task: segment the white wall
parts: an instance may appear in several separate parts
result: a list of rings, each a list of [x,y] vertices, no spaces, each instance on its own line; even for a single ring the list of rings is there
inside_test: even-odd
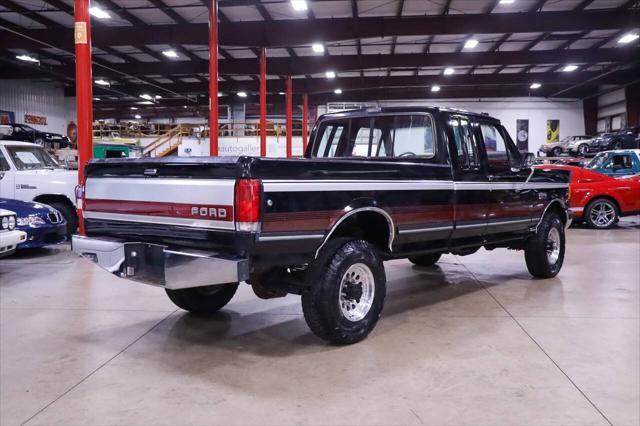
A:
[[[529,151],[536,151],[540,145],[546,142],[546,128],[548,119],[560,119],[560,139],[573,135],[581,135],[585,133],[582,102],[573,100],[565,101],[554,101],[543,98],[507,98],[509,99],[463,100],[454,100],[394,101],[382,101],[378,102],[379,107],[390,106],[431,106],[455,108],[476,112],[484,112],[500,120],[508,131],[512,139],[516,141],[516,119],[529,119]],[[324,112],[326,107],[321,107],[320,111]]]
[[[0,109],[13,112],[17,123],[24,123],[25,114],[47,117],[47,126],[28,124],[40,130],[63,134],[67,133],[67,126],[70,121],[76,121],[75,98],[65,98],[63,86],[59,84],[50,82],[37,82],[29,80],[0,80]]]
[[[230,137],[224,136],[219,138],[219,156],[237,156],[241,155],[256,156],[260,156],[260,145],[259,138],[254,136],[236,137]],[[179,156],[209,156],[209,140],[206,138],[200,141],[194,138],[184,138],[182,144],[179,148],[178,153]],[[286,137],[267,136],[267,157],[286,157]],[[302,156],[302,138],[299,136],[292,136],[292,155],[297,156]]]
[[[598,117],[597,128],[598,132],[604,132],[609,126],[609,130],[618,130],[626,125],[626,105],[627,107],[625,90],[624,88],[620,88],[599,95],[597,100],[598,106]],[[604,91],[613,88],[609,86],[600,86],[599,90]]]

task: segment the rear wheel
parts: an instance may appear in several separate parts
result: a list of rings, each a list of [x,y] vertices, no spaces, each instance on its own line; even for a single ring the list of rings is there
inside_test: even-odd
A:
[[[578,146],[578,154],[581,156],[585,156],[589,151],[589,146],[586,144],[582,144]]]
[[[588,226],[594,229],[606,229],[610,228],[618,221],[619,217],[617,206],[610,200],[603,198],[592,200],[585,209],[584,219]]]
[[[344,345],[358,342],[366,338],[376,325],[383,307],[386,291],[386,279],[383,265],[373,246],[365,241],[357,240],[348,242],[327,255],[329,259],[325,267],[321,267],[309,277],[314,281],[310,289],[302,294],[302,304],[305,320],[315,335],[334,344]]]
[[[195,314],[211,314],[217,312],[227,304],[233,297],[238,287],[238,283],[227,283],[229,284],[214,285],[202,287],[189,288],[177,290],[165,290],[169,298],[174,304],[183,309]]]
[[[551,278],[557,275],[562,267],[565,251],[565,236],[563,224],[559,216],[555,213],[547,213],[543,218],[538,226],[537,231],[527,242],[525,248],[525,258],[528,270],[535,278]]]
[[[409,261],[416,265],[425,267],[432,266],[437,263],[441,256],[441,253],[436,253],[434,254],[429,254],[417,256],[409,257]]]
[[[622,148],[622,142],[620,141],[615,141],[612,146],[612,149],[617,150]]]

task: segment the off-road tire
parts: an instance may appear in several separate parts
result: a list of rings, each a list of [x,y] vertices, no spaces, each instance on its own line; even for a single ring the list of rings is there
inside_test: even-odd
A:
[[[226,284],[189,288],[177,290],[165,290],[169,298],[174,304],[180,308],[195,314],[212,314],[218,311],[226,305],[234,296],[238,287],[238,283],[230,283]]]
[[[542,219],[538,226],[536,233],[527,240],[525,247],[525,257],[527,268],[531,275],[537,278],[551,278],[556,276],[561,269],[563,263],[565,251],[565,237],[564,226],[558,214],[549,211]],[[554,228],[559,235],[559,254],[555,262],[551,262],[547,251],[549,242],[549,236]]]
[[[615,203],[608,199],[604,198],[597,198],[591,201],[590,201],[584,210],[583,217],[585,222],[587,226],[593,229],[608,229],[614,226],[619,220],[620,215],[619,214],[618,208]],[[602,224],[596,223],[592,217],[592,210],[603,204],[607,206],[605,207],[610,210],[613,215],[612,221],[604,225]]]
[[[427,267],[432,266],[437,263],[441,256],[441,253],[435,253],[433,254],[427,254],[418,256],[408,257],[409,261],[418,266]]]
[[[48,205],[59,211],[64,218],[67,222],[67,228],[66,232],[68,238],[77,231],[78,225],[78,219],[77,214],[75,210],[72,206],[61,202],[55,202]]]
[[[305,319],[309,327],[314,334],[324,340],[337,345],[346,345],[358,342],[366,338],[376,325],[383,308],[386,291],[386,278],[383,264],[374,246],[366,241],[360,240],[342,241],[338,240],[325,249],[314,263],[310,266],[309,279],[313,281],[307,291],[302,293],[302,306]],[[352,265],[363,264],[371,274],[372,280],[371,284],[374,288],[371,305],[361,319],[355,321],[347,319],[342,310],[340,290],[345,274]]]

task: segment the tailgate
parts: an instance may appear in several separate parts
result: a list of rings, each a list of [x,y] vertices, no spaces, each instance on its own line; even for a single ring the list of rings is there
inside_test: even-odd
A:
[[[188,228],[234,230],[234,197],[237,159],[232,157],[226,158],[183,158],[175,157],[168,159],[104,160],[91,162],[86,169],[84,218],[88,220],[110,222],[164,225]]]

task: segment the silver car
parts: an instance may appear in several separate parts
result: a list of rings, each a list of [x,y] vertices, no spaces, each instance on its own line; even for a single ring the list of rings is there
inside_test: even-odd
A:
[[[580,135],[576,136],[569,136],[565,138],[558,142],[547,143],[542,145],[541,146],[538,152],[539,156],[558,157],[562,154],[570,152],[570,146],[578,144],[581,141],[589,140],[592,137],[584,135]]]

